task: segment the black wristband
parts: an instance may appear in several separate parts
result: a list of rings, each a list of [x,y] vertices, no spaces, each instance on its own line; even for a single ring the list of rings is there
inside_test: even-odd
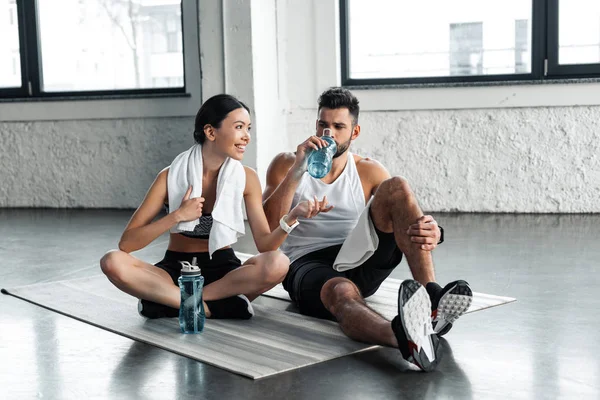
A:
[[[440,231],[440,238],[437,244],[439,244],[443,243],[444,239],[444,231],[443,227],[439,226],[438,227]]]

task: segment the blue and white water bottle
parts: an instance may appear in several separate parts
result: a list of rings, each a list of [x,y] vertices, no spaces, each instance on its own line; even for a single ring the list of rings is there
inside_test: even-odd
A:
[[[335,142],[331,137],[331,130],[327,128],[323,130],[323,136],[320,138],[327,142],[329,145],[318,150],[313,150],[308,157],[308,172],[313,178],[320,179],[327,175],[331,169],[333,158],[337,151],[337,146]]]
[[[186,261],[181,262],[182,266],[181,275],[178,280],[181,294],[181,301],[179,313],[179,321],[182,333],[198,333],[202,331],[205,323],[205,312],[202,297],[202,291],[204,282],[204,278],[201,274],[201,270],[196,264],[196,258],[194,257],[191,264]]]

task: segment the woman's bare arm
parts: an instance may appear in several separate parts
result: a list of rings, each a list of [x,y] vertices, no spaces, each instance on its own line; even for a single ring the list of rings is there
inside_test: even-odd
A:
[[[178,216],[177,212],[171,213],[153,222],[152,222],[162,209],[167,198],[167,180],[168,168],[160,172],[148,191],[142,203],[134,213],[126,227],[121,237],[119,244],[119,249],[128,253],[138,250],[143,248],[167,231],[181,220]]]
[[[244,196],[248,219],[255,243],[259,252],[263,252],[276,250],[285,240],[288,235],[278,224],[272,232],[263,208],[260,182],[255,171],[245,166],[246,172],[246,186]],[[316,199],[313,201],[306,201],[302,202],[292,209],[287,216],[286,223],[290,226],[296,222],[298,217],[311,218],[322,212],[327,212],[333,208],[327,204],[327,200],[320,201]]]

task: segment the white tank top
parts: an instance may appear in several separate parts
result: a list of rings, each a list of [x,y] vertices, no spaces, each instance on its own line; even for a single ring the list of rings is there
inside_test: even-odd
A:
[[[288,236],[280,248],[292,262],[309,253],[331,246],[342,244],[357,222],[359,217],[365,206],[365,197],[352,153],[348,153],[348,161],[341,175],[331,184],[325,184],[319,179],[315,179],[305,172],[301,179],[294,196],[290,210],[303,200],[313,200],[315,195],[321,200],[326,195],[330,205],[335,207],[327,213],[321,213],[311,219],[299,218],[300,223]]]

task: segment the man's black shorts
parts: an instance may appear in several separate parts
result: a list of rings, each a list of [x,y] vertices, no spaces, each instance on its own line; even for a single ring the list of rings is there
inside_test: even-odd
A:
[[[305,255],[292,263],[283,284],[292,299],[298,306],[301,313],[315,317],[336,320],[333,316],[323,305],[320,298],[320,292],[325,282],[335,277],[344,277],[352,281],[359,289],[365,298],[373,294],[401,261],[402,253],[397,247],[393,233],[385,233],[375,228],[379,239],[379,245],[373,255],[360,266],[343,272],[339,272],[333,269],[333,264],[342,245],[331,246]]]

